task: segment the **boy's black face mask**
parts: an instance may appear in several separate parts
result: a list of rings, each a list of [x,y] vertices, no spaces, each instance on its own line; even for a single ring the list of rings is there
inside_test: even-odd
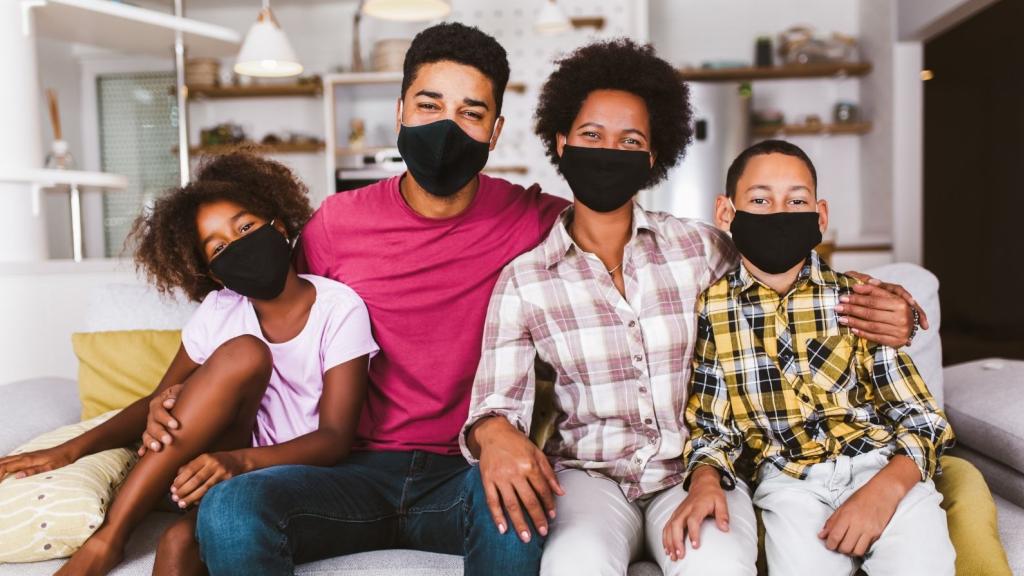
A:
[[[217,255],[210,263],[210,270],[226,287],[241,295],[258,300],[271,300],[280,295],[284,288],[290,268],[291,254],[291,247],[285,236],[276,229],[271,221],[258,229],[232,242]]]
[[[759,269],[770,274],[781,274],[791,269],[802,261],[823,240],[819,225],[819,214],[815,212],[784,212],[768,214],[758,214],[736,210],[731,226],[732,239],[740,253]]]
[[[642,151],[581,147],[565,145],[559,163],[559,169],[569,185],[574,195],[583,205],[597,212],[611,212],[621,207],[634,197],[649,179],[651,170],[650,152]]]
[[[480,142],[472,138],[453,120],[446,119],[418,126],[401,125],[397,142],[399,153],[416,182],[430,194],[440,197],[450,197],[473,179],[486,165],[489,155],[489,142]]]

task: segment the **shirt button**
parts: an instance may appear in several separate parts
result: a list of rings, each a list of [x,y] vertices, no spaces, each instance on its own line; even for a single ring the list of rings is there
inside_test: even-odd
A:
[[[798,397],[804,402],[810,403],[811,399],[807,394],[802,394]]]
[[[630,321],[628,325],[629,328],[632,328],[636,326],[636,321],[634,320],[635,321]]]
[[[654,422],[653,421],[651,418],[646,418],[644,421],[645,424],[650,425]]]
[[[643,356],[638,354],[634,356],[634,360],[637,362],[641,362],[643,360]]]
[[[642,386],[639,388],[639,392],[642,393],[647,393],[647,388]]]

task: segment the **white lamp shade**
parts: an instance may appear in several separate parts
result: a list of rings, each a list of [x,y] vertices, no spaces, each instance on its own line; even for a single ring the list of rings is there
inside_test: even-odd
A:
[[[259,17],[247,33],[233,69],[237,74],[261,77],[284,77],[300,75],[303,70],[285,34],[279,26],[268,8],[263,8]]]
[[[365,0],[362,11],[366,15],[387,20],[408,21],[425,21],[443,18],[449,14],[451,10],[450,2],[444,0]]]
[[[534,26],[536,31],[542,34],[549,35],[554,35],[567,32],[572,29],[571,21],[554,0],[545,0],[536,20]]]

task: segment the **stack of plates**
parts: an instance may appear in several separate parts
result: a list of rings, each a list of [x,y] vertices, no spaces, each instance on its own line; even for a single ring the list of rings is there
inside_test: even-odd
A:
[[[411,44],[411,40],[405,39],[386,39],[375,42],[372,51],[372,68],[376,71],[402,71],[405,55]]]
[[[214,86],[218,84],[220,65],[219,60],[212,58],[198,58],[188,60],[185,73],[187,86]]]

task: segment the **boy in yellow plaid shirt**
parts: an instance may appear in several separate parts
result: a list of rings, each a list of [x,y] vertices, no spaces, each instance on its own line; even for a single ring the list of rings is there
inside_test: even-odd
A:
[[[691,394],[685,418],[692,434],[686,445],[688,497],[677,509],[662,534],[666,550],[682,556],[686,537],[698,548],[703,520],[713,516],[719,529],[728,530],[728,513],[724,491],[745,486],[734,465],[744,449],[752,453],[758,482],[752,501],[763,511],[769,572],[784,576],[852,574],[860,567],[869,574],[953,575],[955,553],[949,539],[941,498],[932,481],[940,453],[953,442],[953,432],[908,355],[893,348],[872,343],[847,326],[840,314],[857,280],[833,271],[813,252],[828,224],[828,204],[816,196],[817,176],[812,162],[800,148],[788,142],[769,140],[748,148],[732,163],[727,176],[727,195],[717,199],[716,224],[730,231],[743,259],[740,266],[711,287],[701,296]]]

